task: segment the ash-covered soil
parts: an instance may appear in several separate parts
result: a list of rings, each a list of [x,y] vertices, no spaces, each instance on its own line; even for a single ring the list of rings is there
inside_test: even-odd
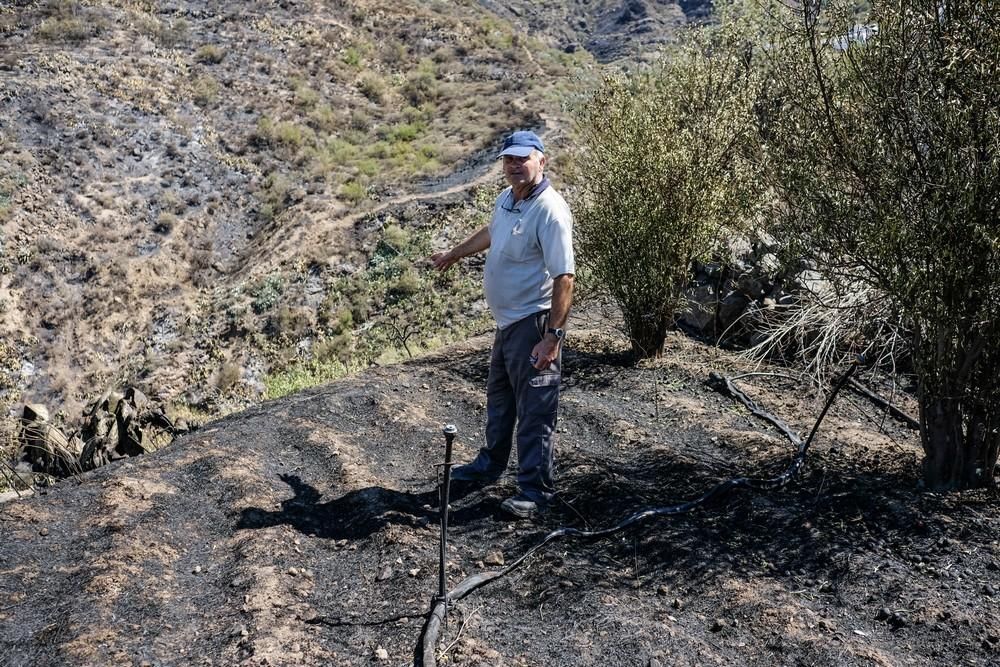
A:
[[[436,476],[443,454],[442,424],[457,424],[456,459],[471,458],[482,437],[489,335],[435,356],[379,369],[216,421],[151,456],[117,463],[60,484],[41,496],[0,505],[0,665],[409,665],[437,582],[438,542]],[[860,398],[844,391],[824,423],[800,478],[775,493],[737,492],[688,516],[658,519],[611,540],[555,542],[515,572],[454,604],[439,644],[440,665],[987,665],[1000,663],[998,500],[987,492],[932,494],[918,490],[919,438]],[[703,384],[711,370],[733,376],[751,369],[743,359],[678,335],[670,339],[664,359],[636,367],[628,363],[619,338],[592,330],[578,317],[567,355],[558,449],[560,501],[538,522],[513,520],[499,511],[500,501],[515,490],[511,477],[484,489],[456,489],[451,518],[449,583],[511,561],[557,526],[605,527],[640,507],[667,505],[695,497],[721,480],[742,474],[773,475],[786,466],[793,447],[746,410]],[[757,401],[805,435],[821,406],[824,394],[810,382],[774,376],[748,376],[737,382]]]

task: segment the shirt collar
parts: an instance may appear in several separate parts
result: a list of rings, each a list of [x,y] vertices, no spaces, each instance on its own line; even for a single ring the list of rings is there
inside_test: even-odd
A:
[[[543,192],[550,186],[550,181],[547,177],[543,177],[542,181],[535,185],[527,197],[515,204],[512,187],[509,193],[509,197],[511,202],[511,209],[516,206],[518,207],[525,203],[529,202],[540,195]]]
[[[538,196],[546,189],[550,186],[550,182],[547,177],[543,177],[542,181],[537,184],[532,190],[528,196],[526,197],[524,201],[528,201]]]

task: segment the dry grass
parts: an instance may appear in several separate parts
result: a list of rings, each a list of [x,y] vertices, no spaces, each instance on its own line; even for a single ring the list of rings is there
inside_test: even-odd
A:
[[[224,49],[214,44],[207,44],[198,48],[193,57],[196,62],[208,65],[212,65],[221,63],[225,57],[226,53]]]
[[[811,280],[797,304],[766,309],[748,310],[744,317],[751,318],[758,342],[745,352],[749,358],[761,361],[765,359],[781,359],[801,366],[820,383],[826,383],[832,370],[863,355],[878,367],[892,366],[896,351],[902,347],[900,330],[884,296],[868,284],[856,283],[839,284],[817,277]]]

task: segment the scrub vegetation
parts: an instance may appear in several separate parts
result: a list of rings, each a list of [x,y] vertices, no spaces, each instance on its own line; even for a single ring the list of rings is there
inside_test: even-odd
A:
[[[427,230],[409,230],[388,218],[364,268],[347,276],[336,277],[327,285],[325,297],[316,310],[316,332],[307,359],[296,359],[285,364],[275,361],[264,380],[267,398],[275,398],[332,380],[373,365],[396,362],[444,345],[454,343],[490,327],[490,316],[480,303],[481,286],[477,273],[427,271],[424,267],[431,250],[431,232]],[[452,228],[455,234],[468,233],[485,219],[486,211],[478,211],[465,222]]]
[[[679,290],[689,282],[692,259],[718,258],[725,241],[746,228],[751,241],[767,236],[787,263],[808,267],[834,298],[820,306],[841,311],[835,318],[795,319],[796,329],[813,327],[812,337],[834,342],[800,349],[797,354],[823,353],[822,363],[838,363],[861,351],[891,372],[912,377],[920,406],[924,483],[934,490],[993,485],[1000,435],[1000,325],[1000,245],[995,230],[1000,198],[1000,117],[993,89],[1000,67],[1000,35],[994,15],[979,3],[934,1],[860,8],[854,3],[811,4],[793,10],[778,2],[727,6],[716,24],[692,31],[665,64],[607,82],[579,115],[589,174],[583,185],[588,196],[580,224],[584,257],[597,280],[620,305],[634,351],[641,356],[657,355],[677,309]],[[793,338],[780,321],[763,349],[778,351]]]
[[[428,278],[417,254],[482,214],[474,192],[477,185],[501,185],[489,171],[498,137],[513,127],[543,128],[543,108],[559,115],[558,91],[595,61],[584,49],[570,53],[543,35],[533,37],[475,3],[376,3],[358,0],[318,5],[259,3],[173,3],[49,0],[1,6],[0,114],[11,121],[0,128],[0,322],[13,362],[0,368],[3,405],[0,446],[9,454],[19,404],[38,400],[68,424],[78,422],[88,403],[109,389],[129,383],[179,409],[219,416],[284,390],[275,389],[289,373],[298,373],[294,388],[381,360],[413,355],[481,325],[481,312],[460,316],[461,304],[478,303],[464,284]],[[394,226],[409,240],[395,257],[380,245],[385,226]]]
[[[725,249],[728,237],[746,228],[760,196],[760,182],[752,161],[754,136],[753,115],[760,84],[759,72],[738,56],[746,41],[738,25],[725,24],[685,32],[683,44],[666,52],[662,62],[631,75],[611,75],[579,111],[580,162],[582,199],[578,214],[577,236],[581,255],[593,277],[619,304],[633,349],[639,358],[659,355],[668,330],[673,328],[682,290],[688,285],[693,260],[708,260]]]

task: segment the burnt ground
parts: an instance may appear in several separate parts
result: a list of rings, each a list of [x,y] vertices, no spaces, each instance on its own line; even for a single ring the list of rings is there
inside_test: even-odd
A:
[[[209,425],[153,455],[117,463],[54,486],[46,494],[0,506],[0,665],[408,665],[437,581],[436,467],[443,455],[442,424],[457,424],[456,459],[471,458],[482,436],[488,336],[435,356],[379,369],[248,410]],[[687,516],[658,519],[610,540],[554,542],[521,568],[454,604],[439,644],[443,664],[484,665],[977,665],[1000,664],[1000,548],[996,497],[984,492],[933,494],[918,490],[919,443],[916,435],[855,395],[843,394],[830,413],[799,479],[775,493],[737,492]],[[511,561],[557,525],[608,527],[639,507],[666,505],[694,497],[720,480],[743,474],[772,475],[785,468],[793,447],[742,407],[704,386],[710,370],[734,375],[752,369],[744,359],[680,336],[671,337],[663,359],[634,368],[613,334],[576,333],[568,349],[557,458],[562,501],[538,522],[510,520],[498,505],[514,488],[510,476],[488,489],[458,489],[453,505],[449,581]],[[822,394],[807,381],[754,375],[738,382],[757,401],[805,434],[821,406]]]

